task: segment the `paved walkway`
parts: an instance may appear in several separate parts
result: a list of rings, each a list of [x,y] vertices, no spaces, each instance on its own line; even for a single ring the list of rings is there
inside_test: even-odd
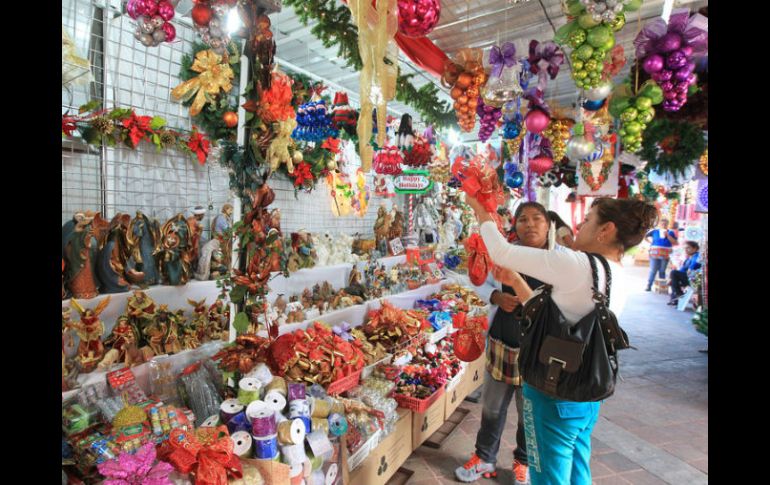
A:
[[[695,330],[691,323],[692,311],[680,312],[665,304],[668,296],[643,292],[647,268],[633,267],[628,269],[629,277],[638,282],[639,293],[630,296],[620,320],[632,343],[638,350],[629,349],[621,352],[621,375],[615,395],[604,403],[593,437],[593,450],[591,464],[594,483],[601,485],[652,484],[693,485],[708,484],[708,356],[697,351],[707,348],[707,339]],[[463,464],[474,450],[475,437],[480,424],[481,405],[465,401],[462,405],[472,411],[439,451],[423,446],[415,451],[404,466],[415,471],[408,485],[435,485],[456,483],[453,470]],[[483,484],[513,484],[511,469],[516,427],[516,412],[513,404],[509,411],[498,460],[498,478],[477,482]]]

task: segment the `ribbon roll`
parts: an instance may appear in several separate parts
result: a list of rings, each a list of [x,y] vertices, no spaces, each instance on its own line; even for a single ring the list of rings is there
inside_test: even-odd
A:
[[[281,422],[288,421],[288,418],[284,416],[281,412],[275,412],[276,422],[280,424]]]
[[[266,417],[274,415],[274,411],[263,401],[257,400],[250,403],[245,412],[250,421],[252,421],[257,418]]]
[[[281,394],[279,390],[275,389],[266,393],[264,400],[268,407],[274,411],[281,412],[286,406],[287,402],[285,396],[285,394]]]
[[[253,418],[252,423],[252,435],[260,438],[273,435],[277,433],[277,425],[274,413],[267,416]]]
[[[329,401],[322,399],[316,399],[318,398],[312,400],[311,405],[311,417],[316,418],[327,418],[331,412],[331,404]]]
[[[249,433],[242,431],[238,431],[230,436],[231,440],[233,443],[233,452],[238,456],[242,458],[248,458],[252,450],[252,445],[253,441],[252,437]]]
[[[244,377],[255,378],[260,382],[261,387],[266,387],[275,379],[267,365],[263,363],[259,363],[252,371]]]
[[[311,418],[311,432],[321,431],[328,435],[329,429],[329,424],[328,419],[322,418]]]
[[[226,399],[220,406],[220,415],[222,422],[226,423],[230,421],[234,416],[238,414],[244,410],[244,406],[236,399]]]
[[[250,432],[252,426],[245,412],[242,412],[232,417],[227,423],[228,430],[231,435],[236,432],[243,431]]]
[[[327,470],[325,476],[325,485],[335,485],[338,475],[338,466],[336,463],[332,463]]]
[[[306,436],[307,442],[311,450],[313,456],[321,458],[324,461],[329,461],[333,456],[334,452],[334,448],[328,437],[328,433],[319,430],[309,434]]]
[[[305,384],[290,383],[286,386],[288,386],[288,401],[291,402],[297,400],[306,400],[306,388]]]
[[[274,376],[272,380],[269,382],[265,388],[266,394],[272,391],[276,391],[285,397],[287,396],[287,386],[286,382],[282,377],[278,376]]]
[[[201,427],[216,427],[223,423],[219,415],[213,415],[209,417],[201,424],[200,428]]]
[[[275,459],[278,455],[278,444],[276,435],[265,438],[254,438],[253,441],[254,457],[258,459]]]
[[[325,476],[322,470],[318,469],[314,469],[309,478],[306,485],[325,485]]]
[[[281,446],[281,450],[282,456],[284,461],[290,465],[297,465],[303,466],[308,459],[305,452],[304,443],[296,444],[285,445]],[[280,434],[279,436],[279,442],[280,440]]]
[[[311,397],[316,398],[323,399],[327,397],[327,394],[325,389],[319,384],[313,384],[310,388],[309,393]]]
[[[290,464],[290,470],[289,474],[291,482],[289,483],[292,485],[301,485],[303,477],[304,465],[302,462]]]
[[[330,433],[334,436],[341,436],[346,433],[348,428],[348,424],[346,419],[343,415],[336,413],[332,413],[328,419],[329,423],[329,427]]]
[[[331,405],[330,414],[334,414],[333,413],[345,415],[345,409],[344,405],[341,401],[333,399],[331,399]]]
[[[320,470],[323,465],[324,461],[323,457],[317,456],[311,453],[308,456],[311,466],[311,471],[314,472],[318,470]]]
[[[278,426],[278,440],[281,445],[302,445],[306,434],[305,425],[300,419],[292,419],[294,420],[282,422]]]
[[[261,386],[261,382],[255,378],[244,378],[239,381],[238,400],[242,405],[248,405],[259,398],[259,393]]]
[[[310,408],[310,403],[304,399],[299,400],[294,400],[290,401],[289,406],[289,417],[292,419],[300,417],[311,417]]]

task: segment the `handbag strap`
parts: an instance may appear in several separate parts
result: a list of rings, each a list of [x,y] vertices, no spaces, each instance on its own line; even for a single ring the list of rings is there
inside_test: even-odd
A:
[[[611,279],[612,281],[611,270],[608,263],[605,258],[598,254],[592,253],[585,253],[588,257],[592,272],[593,286],[592,288],[595,302],[604,304],[604,305],[609,306],[610,299]],[[598,273],[595,258],[599,259],[605,271],[606,280],[605,285],[605,291],[603,295],[599,290]]]

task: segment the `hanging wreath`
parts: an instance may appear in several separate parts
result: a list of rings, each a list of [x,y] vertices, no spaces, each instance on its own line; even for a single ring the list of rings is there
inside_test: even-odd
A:
[[[674,175],[684,175],[687,168],[693,164],[701,155],[706,147],[701,130],[687,122],[675,121],[660,119],[652,122],[645,132],[640,157],[648,162],[647,168],[660,174],[670,173]]]
[[[200,112],[192,118],[194,123],[199,126],[213,139],[221,139],[236,140],[237,114],[238,107],[236,103],[230,104],[230,93],[221,93],[213,97],[207,96],[207,101]],[[192,53],[187,54],[182,58],[179,76],[183,81],[188,81],[196,77],[200,74],[192,69],[197,54],[202,51],[208,50],[209,46],[199,42],[194,42]],[[227,45],[228,64],[233,74],[233,80],[239,80],[240,58],[240,53],[237,45],[233,41]],[[191,98],[183,103],[184,106],[191,106],[195,99]]]

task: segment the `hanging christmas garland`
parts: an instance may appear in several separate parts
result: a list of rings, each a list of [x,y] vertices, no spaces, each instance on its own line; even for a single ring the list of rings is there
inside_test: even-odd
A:
[[[193,122],[198,125],[213,139],[220,139],[235,140],[236,136],[238,119],[237,115],[238,105],[230,102],[231,93],[221,93],[213,97],[207,96],[207,102],[199,114],[192,118]],[[192,52],[183,56],[179,76],[184,82],[196,78],[200,73],[192,69],[197,54],[202,51],[208,50],[209,46],[199,42],[194,42]],[[233,73],[235,82],[240,79],[240,53],[236,43],[230,42],[227,47],[228,64]],[[187,107],[192,105],[194,100],[190,99],[182,104]]]
[[[338,45],[338,56],[346,60],[346,64],[357,71],[361,71],[362,63],[358,47],[357,27],[352,22],[350,10],[345,4],[340,5],[326,0],[284,0],[284,4],[293,8],[303,25],[315,24],[311,31],[323,44],[327,48]],[[439,127],[449,126],[456,122],[454,112],[447,103],[439,100],[438,95],[439,90],[434,84],[429,83],[418,89],[410,82],[414,74],[398,76],[396,84],[396,99],[411,106],[417,111],[424,122]]]
[[[702,131],[690,123],[679,121],[673,121],[665,119],[653,120],[645,132],[640,157],[647,162],[647,169],[662,175],[667,173],[684,176],[687,169],[698,159],[706,147]]]
[[[155,145],[158,153],[165,149],[174,149],[195,155],[201,165],[205,164],[211,143],[194,125],[192,132],[185,133],[167,127],[165,119],[159,116],[140,116],[131,108],[115,108],[111,110],[98,109],[101,103],[93,101],[80,107],[77,115],[62,114],[62,137],[74,138],[76,130],[85,142],[98,148],[105,144],[112,147],[122,145],[135,150],[142,141]]]

